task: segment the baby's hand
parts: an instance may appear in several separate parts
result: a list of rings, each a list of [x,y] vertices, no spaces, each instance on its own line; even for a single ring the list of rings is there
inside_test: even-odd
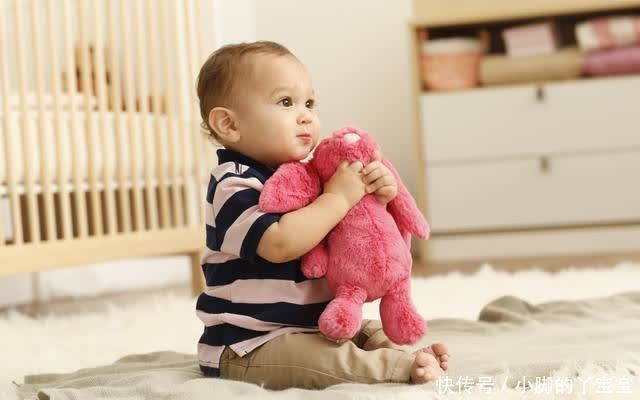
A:
[[[329,193],[336,194],[344,198],[349,208],[354,207],[366,193],[364,180],[363,181],[361,172],[363,168],[362,162],[358,161],[351,164],[344,160],[338,167],[332,177],[324,185],[324,193]]]
[[[366,186],[366,193],[374,193],[375,198],[380,204],[385,205],[395,198],[397,194],[397,182],[392,172],[380,161],[381,159],[380,153],[376,151],[373,157],[373,161],[368,164],[363,170],[363,175]]]

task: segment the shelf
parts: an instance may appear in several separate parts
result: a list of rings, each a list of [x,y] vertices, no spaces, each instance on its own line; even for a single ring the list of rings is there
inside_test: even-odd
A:
[[[640,0],[529,0],[525,1],[499,0],[415,0],[415,17],[410,21],[411,25],[417,28],[422,27],[431,27],[454,26],[501,21],[583,13],[606,11],[614,12],[618,10],[640,7]]]
[[[631,14],[640,15],[640,0],[414,0],[414,17],[407,22],[412,47],[411,62],[416,129],[415,134],[417,189],[417,202],[429,218],[435,212],[441,220],[457,195],[446,191],[450,187],[442,183],[454,181],[463,186],[462,179],[454,179],[443,173],[457,173],[460,178],[468,171],[483,170],[492,180],[500,171],[509,177],[514,164],[499,165],[517,159],[525,163],[544,155],[547,159],[551,156],[575,166],[589,166],[599,171],[587,157],[596,156],[608,162],[611,156],[638,152],[639,146],[633,129],[637,116],[631,106],[636,92],[628,92],[625,80],[633,81],[634,88],[640,79],[640,73],[603,76],[576,76],[568,79],[544,80],[485,85],[456,90],[428,90],[422,86],[420,54],[423,41],[452,37],[478,37],[488,42],[487,55],[508,54],[502,35],[503,30],[549,19],[557,28],[559,48],[576,46],[575,25],[596,18]],[[507,216],[495,211],[506,223],[498,226],[495,218],[472,225],[466,219],[463,224],[435,225],[432,240],[420,243],[419,259],[425,263],[441,262],[450,264],[452,260],[521,257],[542,254],[546,256],[571,253],[615,252],[632,248],[640,231],[636,203],[615,209],[635,212],[633,219],[622,219],[609,213],[610,209],[601,209],[603,222],[598,225],[584,222],[589,218],[574,219],[581,222],[573,226],[563,212],[570,209],[570,204],[552,216],[542,215],[547,220],[521,220],[517,212]],[[548,119],[547,125],[526,125],[531,143],[540,144],[542,139],[541,131],[547,135],[547,146],[529,146],[529,142],[514,139],[510,133],[523,127],[525,121],[539,120]],[[615,125],[607,122],[611,117],[617,125],[626,123],[624,139],[619,144],[611,143],[613,132],[606,132],[606,139],[600,135],[601,128],[615,130]],[[616,119],[604,110],[604,104],[614,101],[623,106],[627,119]],[[542,98],[537,93],[543,93],[547,107],[530,113],[526,109],[527,95],[535,102]],[[458,151],[462,143],[472,143],[476,139],[489,150],[482,154],[475,145],[474,152]],[[502,106],[512,98],[521,100],[509,115]],[[526,187],[537,182],[528,176],[525,167],[521,176],[529,181],[512,180]],[[453,123],[450,116],[457,116],[467,108],[475,110],[457,123]],[[513,186],[496,185],[493,195],[495,200],[505,196],[504,188]],[[598,101],[577,104],[584,94],[597,97]],[[574,121],[581,121],[582,126],[573,130],[571,138],[563,129],[573,126]],[[584,181],[564,175],[571,189]],[[476,204],[465,212],[487,216]],[[637,161],[635,157],[624,169],[632,174]],[[615,186],[621,184],[604,175],[600,179]],[[494,211],[496,202],[486,200],[486,209]],[[602,110],[586,116],[579,111]],[[483,180],[478,178],[467,182],[471,186]],[[619,169],[611,167],[608,175],[615,175]],[[514,188],[514,198],[523,191]],[[505,135],[490,135],[497,130]],[[568,188],[557,183],[556,188]],[[535,88],[545,87],[543,92]]]
[[[590,82],[606,80],[626,79],[633,78],[640,78],[640,74],[634,74],[617,75],[601,76],[596,76],[592,77],[584,76],[575,79],[553,80],[534,82],[524,82],[499,85],[479,86],[469,88],[453,90],[430,90],[422,89],[419,93],[421,96],[426,95],[441,95],[481,91],[488,90],[506,89],[510,88],[528,86],[542,86],[552,84],[556,85],[567,84],[578,82]]]

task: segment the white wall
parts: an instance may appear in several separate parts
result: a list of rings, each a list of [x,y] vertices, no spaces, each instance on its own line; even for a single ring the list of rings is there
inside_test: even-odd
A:
[[[216,0],[214,3],[214,20],[215,41],[218,46],[238,42],[248,42],[256,40],[256,0]]]
[[[368,130],[381,144],[383,151],[394,164],[411,191],[415,186],[413,134],[414,125],[408,62],[407,23],[414,7],[411,0],[386,1],[382,0],[328,0],[320,1],[271,0],[256,2],[257,39],[278,41],[288,47],[309,69],[318,95],[320,114],[324,136],[344,125],[353,124]]]

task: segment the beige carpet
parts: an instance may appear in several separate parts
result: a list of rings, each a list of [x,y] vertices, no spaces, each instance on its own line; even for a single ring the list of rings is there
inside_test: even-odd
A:
[[[77,369],[109,364],[126,355],[160,351],[171,351],[190,354],[195,353],[195,345],[201,327],[193,312],[194,300],[181,292],[157,293],[105,301],[99,308],[94,300],[88,308],[95,311],[67,312],[61,315],[53,314],[34,319],[17,312],[8,312],[0,321],[0,338],[3,344],[1,369],[0,398],[12,392],[11,379],[20,382],[24,374],[72,372]],[[465,276],[455,273],[438,277],[414,279],[413,288],[415,303],[427,319],[443,318],[461,318],[476,320],[482,306],[500,296],[512,295],[533,303],[555,300],[565,300],[604,296],[640,288],[640,264],[623,263],[611,269],[570,269],[555,273],[532,270],[513,273],[497,272],[487,265],[473,275]],[[365,307],[365,317],[377,318],[377,308],[375,302]],[[420,398],[427,398],[425,390],[419,390]],[[76,307],[88,302],[78,301]],[[430,395],[437,396],[433,388]]]

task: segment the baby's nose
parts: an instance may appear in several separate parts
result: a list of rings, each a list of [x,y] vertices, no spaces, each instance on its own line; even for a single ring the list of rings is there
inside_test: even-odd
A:
[[[312,120],[310,113],[303,113],[298,119],[298,123],[301,124],[307,124],[311,122]]]

